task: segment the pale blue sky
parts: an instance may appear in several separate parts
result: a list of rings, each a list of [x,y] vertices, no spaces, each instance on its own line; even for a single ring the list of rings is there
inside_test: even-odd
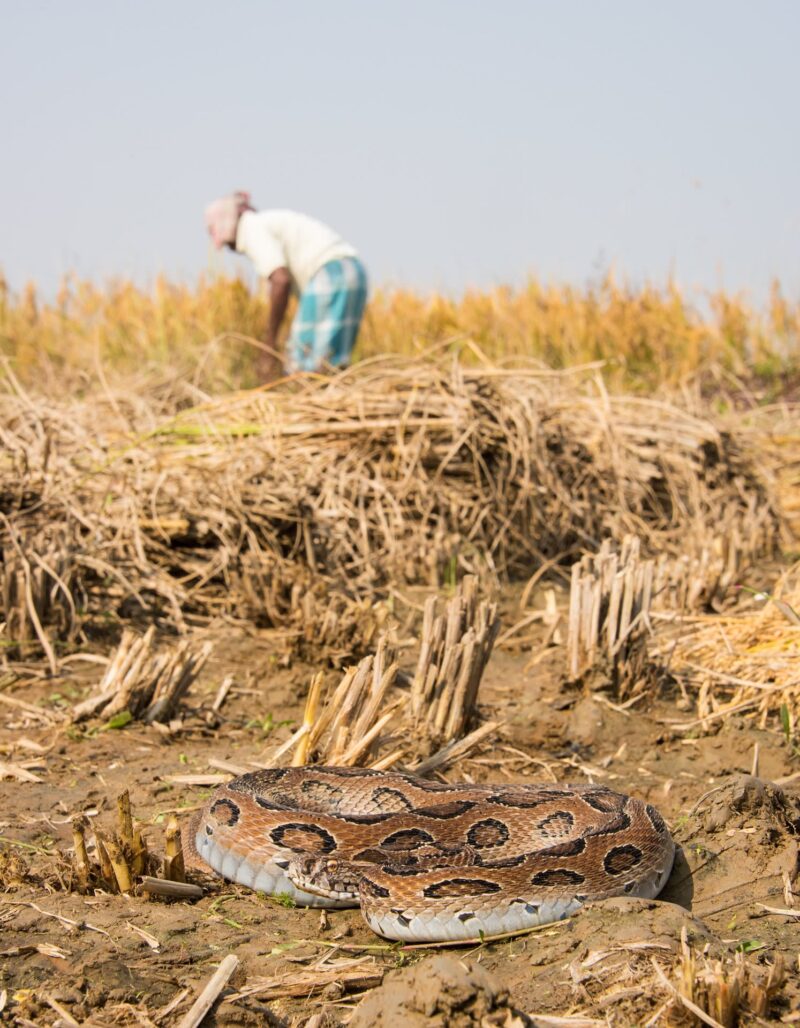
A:
[[[791,0],[557,0],[327,0],[226,0],[1,0],[0,77],[4,116],[0,154],[0,264],[15,289],[32,277],[50,291],[66,269],[96,279],[128,275],[145,284],[158,272],[190,279],[210,264],[201,211],[206,201],[233,188],[249,188],[257,206],[292,206],[328,221],[361,250],[374,282],[446,290],[521,281],[531,272],[546,280],[584,284],[612,264],[628,280],[663,283],[671,272],[684,287],[742,289],[762,298],[772,275],[781,277],[791,297],[800,294],[800,136],[798,132],[800,4]],[[246,268],[245,258],[229,257],[223,266]]]

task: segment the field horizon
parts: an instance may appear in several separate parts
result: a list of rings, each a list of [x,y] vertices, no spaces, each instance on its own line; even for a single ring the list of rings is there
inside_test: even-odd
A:
[[[621,283],[610,272],[596,283],[580,287],[567,284],[548,285],[531,278],[524,286],[466,290],[459,296],[400,289],[373,288],[354,355],[355,361],[391,354],[414,357],[452,351],[467,363],[535,360],[549,370],[596,364],[609,386],[641,392],[679,386],[707,372],[762,388],[771,399],[795,387],[800,368],[800,300],[789,300],[776,280],[766,303],[753,307],[742,294],[720,291],[703,294],[701,306],[673,282],[637,287]],[[18,292],[11,291],[0,272],[0,351],[19,380],[46,388],[49,381],[78,388],[99,376],[166,372],[187,376],[208,393],[257,385],[254,368],[268,309],[265,298],[238,277],[201,277],[192,286],[157,277],[148,289],[120,279],[101,284],[68,275],[53,299],[43,299],[32,282]]]

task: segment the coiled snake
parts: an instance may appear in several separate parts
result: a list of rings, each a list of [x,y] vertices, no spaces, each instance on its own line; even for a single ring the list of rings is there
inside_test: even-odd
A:
[[[417,941],[456,940],[513,932],[564,918],[587,901],[620,894],[652,898],[662,890],[673,865],[674,844],[662,816],[650,805],[599,786],[566,786],[546,784],[444,785],[401,774],[349,768],[309,767],[265,770],[244,775],[218,788],[191,823],[187,834],[201,860],[221,876],[267,894],[288,894],[300,905],[324,907],[359,906],[371,929],[386,938]]]

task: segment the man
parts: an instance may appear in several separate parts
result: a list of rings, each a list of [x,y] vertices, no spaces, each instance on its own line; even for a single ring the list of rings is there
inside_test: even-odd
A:
[[[268,349],[259,356],[258,371],[265,383],[278,378],[283,371],[318,371],[346,366],[349,362],[366,303],[367,281],[365,270],[354,249],[333,230],[311,217],[289,210],[254,210],[247,192],[238,192],[211,203],[205,210],[205,219],[209,234],[218,250],[224,246],[250,257],[258,271],[269,283],[270,312],[264,340]],[[292,291],[299,296],[298,308],[291,327],[284,360],[280,354],[279,333]]]

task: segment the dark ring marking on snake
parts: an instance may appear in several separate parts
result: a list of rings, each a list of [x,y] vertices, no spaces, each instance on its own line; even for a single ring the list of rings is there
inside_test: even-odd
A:
[[[417,865],[395,864],[387,864],[381,867],[382,873],[397,877],[412,877],[427,874],[428,868]]]
[[[365,893],[367,892],[373,896],[384,898],[390,896],[390,891],[374,882],[366,876],[362,876],[359,886],[360,892]]]
[[[459,801],[457,800],[450,803],[424,808],[419,808],[414,811],[415,816],[439,820],[444,820],[456,818],[474,808],[476,804],[475,801]]]
[[[472,825],[467,834],[467,843],[477,848],[489,848],[503,845],[509,838],[509,829],[503,822],[495,818],[486,818]]]
[[[283,810],[285,808],[261,796],[256,795],[254,798],[257,805],[263,809],[272,811]]]
[[[501,891],[501,886],[497,883],[478,878],[453,878],[426,886],[422,894],[427,898],[439,898],[484,895],[491,894]]]
[[[372,800],[379,809],[379,810],[392,812],[409,811],[414,809],[414,805],[410,798],[398,790],[387,787],[382,787],[374,790],[372,794]]]
[[[423,829],[402,829],[393,833],[381,840],[380,845],[383,848],[412,849],[425,845],[434,843],[434,837]]]
[[[585,838],[581,837],[561,843],[554,844],[540,851],[539,855],[544,858],[569,857],[577,856],[584,852],[587,844]]]
[[[568,811],[559,811],[544,818],[536,825],[537,829],[547,834],[564,834],[574,827],[575,820],[573,815]]]
[[[342,799],[344,795],[343,789],[328,782],[312,780],[302,782],[300,788],[304,796],[308,796],[312,799],[317,798],[329,801],[333,801]]]
[[[623,811],[616,817],[603,826],[591,829],[587,834],[596,837],[608,835],[614,835],[629,829],[631,824],[631,819],[629,814]]]
[[[559,795],[554,793],[539,793],[535,799],[528,799],[519,794],[500,793],[492,795],[486,797],[486,802],[493,804],[523,809],[534,809],[545,804],[560,799]]]
[[[583,884],[586,877],[579,873],[569,869],[560,868],[549,870],[541,871],[534,874],[531,880],[531,884],[539,886],[552,886],[552,887]]]
[[[377,824],[398,817],[397,813],[389,812],[370,814],[346,814],[338,812],[332,812],[329,816],[352,824],[371,825]]]
[[[632,844],[624,844],[611,848],[603,859],[603,865],[606,873],[612,876],[617,876],[630,870],[642,861],[643,854],[642,850]]]
[[[289,822],[275,827],[270,831],[270,838],[275,845],[290,849],[296,852],[306,852],[327,854],[337,849],[336,839],[326,830],[314,824]]]
[[[494,869],[511,868],[519,866],[525,862],[526,858],[526,854],[521,854],[511,857],[492,860],[483,860],[479,853],[477,862],[478,866],[482,866]]]
[[[668,834],[668,828],[663,818],[657,810],[652,805],[646,804],[645,809],[648,818],[653,827],[658,834],[663,836]]]
[[[581,794],[583,801],[593,808],[603,813],[615,813],[621,810],[625,800],[620,796],[603,791],[599,791]]]
[[[213,803],[210,809],[210,813],[221,823],[229,827],[233,827],[239,821],[240,813],[240,808],[228,798],[222,798]]]

